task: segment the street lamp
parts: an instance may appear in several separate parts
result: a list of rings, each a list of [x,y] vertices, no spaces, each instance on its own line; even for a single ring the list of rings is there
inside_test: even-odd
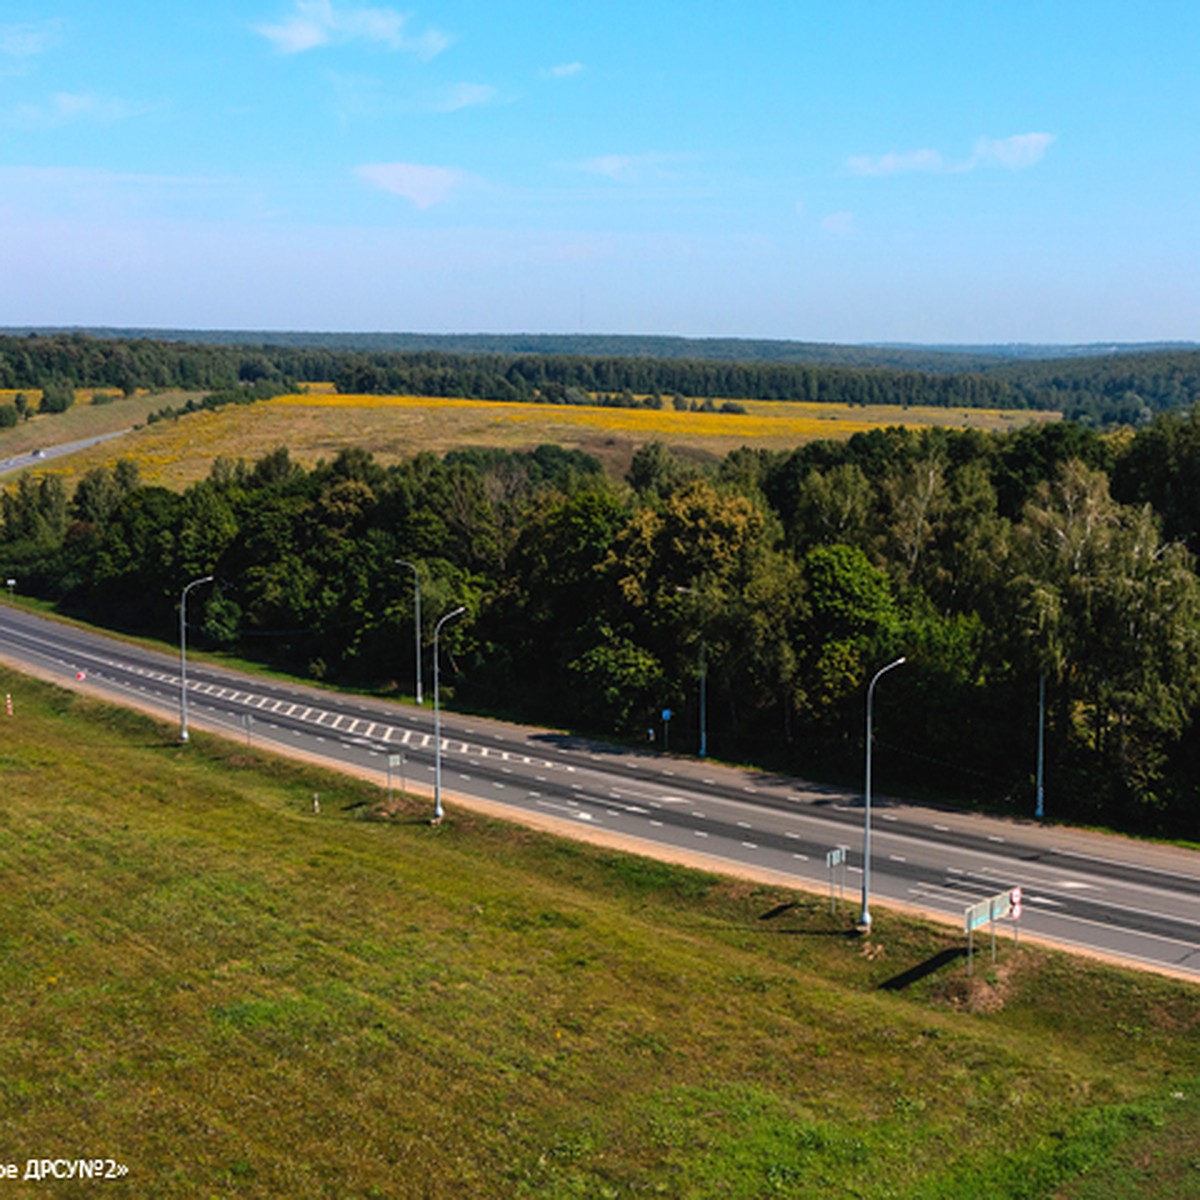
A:
[[[871,680],[867,690],[866,713],[865,819],[863,863],[862,904],[859,926],[869,931],[871,924],[871,915],[869,909],[871,857],[871,811],[872,731],[872,709],[874,688],[880,677],[887,672],[905,663],[906,658],[902,656],[879,669]]]
[[[432,824],[440,824],[444,815],[441,798],[441,758],[442,748],[441,735],[439,677],[440,671],[438,643],[442,625],[465,612],[465,606],[460,606],[441,617],[435,625],[433,641],[435,731],[435,810]]]
[[[420,601],[421,597],[419,575],[416,565],[410,561],[396,559],[394,563],[411,569],[414,576],[414,595],[415,663],[415,697],[418,707],[423,704],[421,664],[421,610]]]
[[[702,758],[707,757],[707,736],[706,703],[707,681],[706,640],[701,636],[699,646],[699,747],[698,756]],[[696,595],[695,587],[686,587],[676,585],[676,593]]]
[[[1035,808],[1035,817],[1039,820],[1044,819],[1044,744],[1045,722],[1045,672],[1044,667],[1039,674],[1038,709],[1037,750]]]
[[[212,582],[214,578],[211,574],[191,581],[182,590],[180,610],[180,678],[181,682],[180,703],[180,742],[186,743],[189,739],[187,716],[187,677],[186,654],[186,615],[188,591],[201,584]]]

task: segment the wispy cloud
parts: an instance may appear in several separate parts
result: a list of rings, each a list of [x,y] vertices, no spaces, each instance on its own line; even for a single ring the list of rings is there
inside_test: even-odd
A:
[[[63,23],[60,19],[51,19],[39,22],[0,25],[0,55],[10,58],[23,58],[36,56],[51,48],[60,41]]]
[[[1028,133],[997,140],[982,138],[976,143],[972,165],[998,165],[1014,170],[1025,169],[1040,161],[1056,138],[1049,133]]]
[[[295,0],[294,10],[278,22],[257,24],[252,28],[271,43],[279,54],[297,54],[320,47],[358,41],[380,44],[392,50],[404,51],[425,59],[433,58],[451,44],[448,36],[432,28],[418,33],[410,29],[411,15],[386,8],[335,5],[331,0]]]
[[[334,89],[338,114],[346,119],[378,119],[418,113],[450,113],[501,102],[499,90],[489,84],[466,82],[431,87],[414,80],[386,81],[370,75],[329,72],[327,77]]]
[[[559,64],[549,68],[542,72],[546,77],[558,79],[567,78],[583,73],[584,66],[579,60],[566,63]]]
[[[1015,171],[1028,168],[1042,159],[1055,138],[1052,134],[1036,132],[1016,135],[1001,139],[979,138],[969,159],[948,162],[939,151],[927,148],[905,152],[891,152],[878,156],[852,156],[847,161],[847,167],[854,174],[862,176],[880,176],[917,172],[957,174],[969,172],[981,167],[999,166]]]
[[[594,157],[574,164],[575,168],[589,174],[598,175],[619,183],[643,183],[649,180],[660,180],[670,174],[669,167],[687,159],[688,155],[651,152],[638,154],[611,154]]]
[[[354,173],[366,183],[407,199],[420,209],[425,209],[444,201],[472,177],[460,169],[420,164],[396,162],[392,163],[363,164],[355,168]]]
[[[96,168],[62,167],[0,167],[0,184],[24,188],[62,188],[86,186],[155,187],[176,187],[183,188],[228,186],[233,180],[225,177],[192,175],[188,176],[130,172],[119,172]]]
[[[450,112],[491,104],[497,99],[498,93],[495,87],[485,84],[463,82],[451,86],[440,95],[433,98],[427,106],[435,111]]]
[[[847,160],[847,164],[852,173],[866,176],[887,175],[905,172],[922,171],[942,171],[944,166],[942,157],[937,151],[929,149],[921,149],[915,151],[900,153],[891,152],[878,157],[854,156]]]
[[[855,231],[855,226],[853,213],[848,211],[840,211],[828,215],[821,220],[821,228],[828,233],[840,237],[850,237]]]
[[[28,129],[45,129],[58,127],[79,121],[89,121],[101,124],[110,124],[147,113],[151,106],[128,101],[119,98],[99,96],[93,93],[77,93],[59,92],[40,103],[24,102],[0,113],[0,124],[13,128]]]
[[[18,75],[27,71],[32,60],[51,49],[61,41],[63,23],[59,18],[38,22],[0,25],[0,77]]]

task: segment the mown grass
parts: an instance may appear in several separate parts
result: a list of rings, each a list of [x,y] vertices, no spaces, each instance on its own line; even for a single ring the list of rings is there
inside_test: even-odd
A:
[[[883,985],[956,946],[952,932],[878,911],[869,941],[846,935],[851,914],[830,915],[826,901],[590,848],[455,810],[439,829],[426,824],[427,802],[372,818],[381,790],[201,735],[181,749],[168,726],[4,672],[16,715],[0,719],[0,1056],[0,1159],[111,1157],[129,1165],[126,1193],[149,1196],[428,1197],[1024,1197],[1100,1195],[1081,1189],[1108,1179],[1108,1196],[1194,1196],[1200,1169],[1173,1149],[1196,1143],[1200,1088],[1200,1005],[1195,987],[1024,947],[966,977],[959,958],[898,991]],[[5,1181],[5,1195],[46,1195],[47,1185]],[[1131,1169],[1138,1173],[1137,1192],[1116,1190]]]

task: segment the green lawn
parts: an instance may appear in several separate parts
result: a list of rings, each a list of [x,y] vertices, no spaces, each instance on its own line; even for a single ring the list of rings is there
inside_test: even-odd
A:
[[[869,942],[846,934],[852,914],[829,915],[828,902],[585,847],[453,810],[439,829],[422,821],[429,804],[378,817],[381,790],[195,733],[186,749],[173,744],[173,728],[4,672],[16,715],[0,718],[0,1165],[35,1159],[113,1158],[130,1169],[119,1192],[138,1197],[943,1197],[947,1199],[1182,1197],[1200,1194],[1200,991],[1187,985],[1004,942],[997,966],[980,957],[969,981],[952,931],[878,911]],[[25,1182],[0,1179],[0,1196],[91,1195],[100,1183]],[[880,986],[941,954],[947,962],[904,989]]]

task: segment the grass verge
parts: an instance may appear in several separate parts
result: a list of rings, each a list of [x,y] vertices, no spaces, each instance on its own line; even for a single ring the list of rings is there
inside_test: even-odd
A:
[[[846,935],[849,913],[832,916],[824,901],[570,843],[464,813],[432,829],[415,806],[378,817],[379,789],[198,734],[180,748],[167,725],[2,671],[16,714],[0,725],[0,887],[0,1164],[36,1159],[113,1158],[129,1166],[128,1194],[172,1196],[453,1197],[1015,1197],[1174,1196],[1197,1194],[1200,998],[1193,987],[1032,948],[1011,949],[968,981],[948,930],[879,912],[869,941]],[[3,1182],[6,1195],[46,1195],[46,1183]],[[1117,1191],[1135,1172],[1138,1191]]]

